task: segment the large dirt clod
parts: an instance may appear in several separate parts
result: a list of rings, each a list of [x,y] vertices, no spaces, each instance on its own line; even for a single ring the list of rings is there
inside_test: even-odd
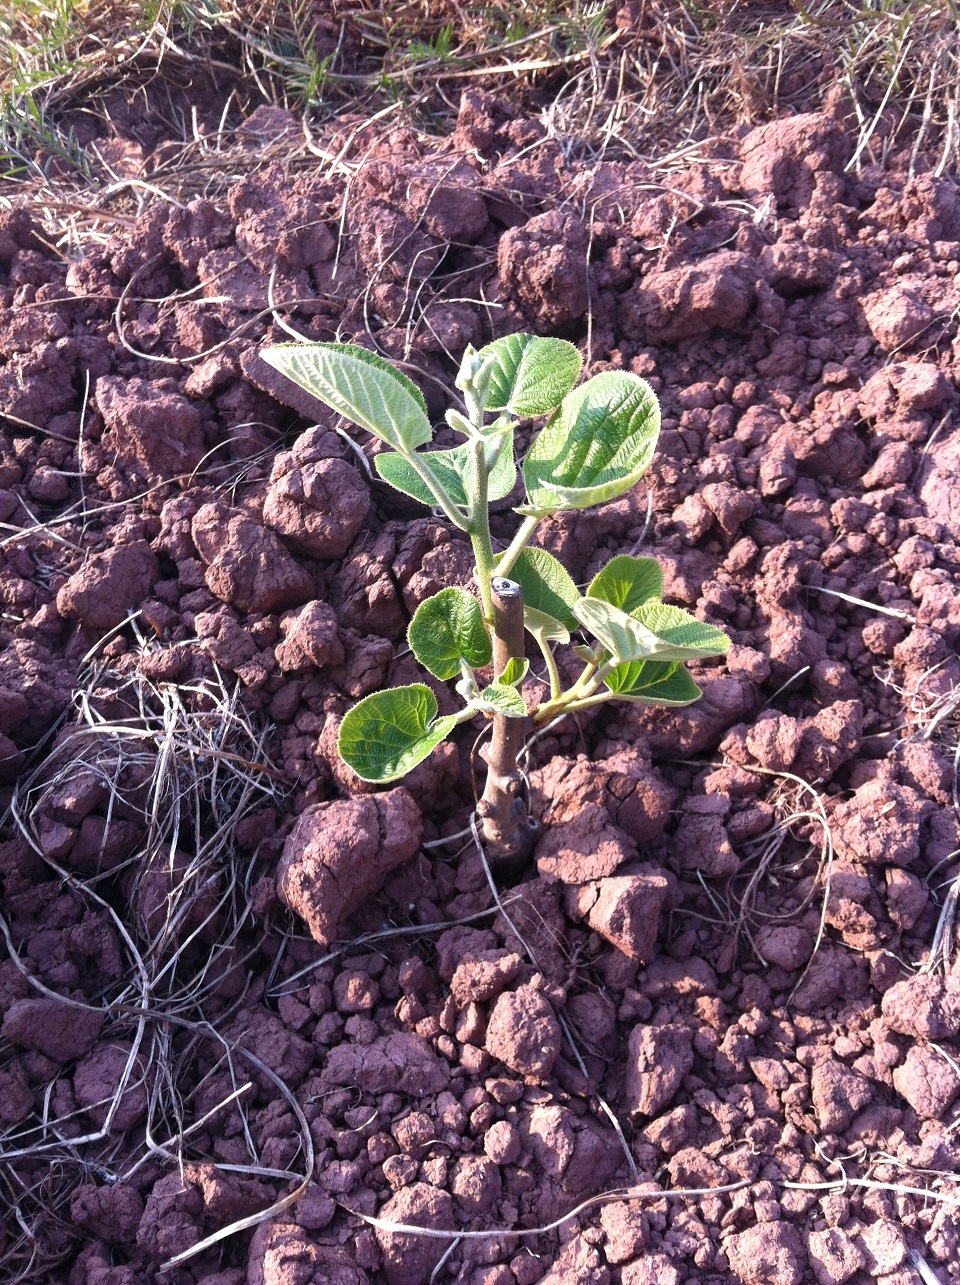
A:
[[[147,542],[140,540],[95,555],[60,588],[57,595],[57,608],[61,616],[75,620],[91,631],[104,632],[121,623],[129,613],[148,596],[160,574],[158,560]]]
[[[823,171],[840,173],[852,152],[852,144],[836,121],[826,114],[806,113],[761,125],[747,134],[740,143],[740,154],[743,162],[740,183],[744,191],[756,201],[772,198],[776,206],[791,206],[798,209],[809,204],[814,191],[816,174]]]
[[[637,856],[637,846],[626,833],[609,823],[607,811],[598,804],[586,803],[575,818],[565,824],[549,826],[544,832],[536,848],[537,867],[541,874],[568,884],[578,884],[612,875],[620,866]]]
[[[293,559],[276,536],[245,513],[217,502],[201,506],[193,519],[191,527],[193,541],[206,566],[205,578],[210,591],[220,600],[231,604],[241,611],[265,613],[299,605],[313,596],[314,582],[308,572]]]
[[[285,843],[276,885],[284,902],[305,920],[315,940],[324,945],[334,941],[338,926],[358,909],[365,899],[377,892],[390,872],[413,856],[418,848],[422,831],[421,813],[407,790],[401,787],[375,796],[315,805],[302,815]]]
[[[21,1047],[38,1051],[56,1062],[63,1062],[82,1057],[94,1049],[104,1024],[105,1014],[95,1009],[66,1004],[47,997],[16,1000],[6,1011],[0,1032],[4,1038]]]
[[[110,376],[98,379],[95,390],[96,403],[104,419],[105,428],[101,441],[102,449],[125,468],[151,482],[171,480],[191,474],[200,464],[206,450],[200,414],[195,406],[166,381],[152,382],[140,379],[127,380]]]
[[[246,1279],[247,1285],[290,1285],[294,1281],[323,1281],[325,1285],[368,1285],[369,1277],[354,1261],[349,1248],[315,1243],[296,1222],[270,1220],[259,1225],[251,1241]]]
[[[446,1246],[443,1239],[418,1236],[414,1233],[393,1231],[378,1225],[376,1234],[383,1256],[387,1285],[426,1285]],[[382,1223],[427,1227],[434,1230],[453,1230],[455,1225],[453,1201],[447,1193],[419,1181],[400,1191],[381,1207],[378,1216]]]
[[[276,660],[282,672],[287,672],[343,665],[346,654],[338,631],[336,615],[326,603],[314,601],[283,621],[284,641],[275,648]]]
[[[590,296],[587,259],[588,231],[576,216],[551,212],[531,218],[522,228],[511,229],[501,238],[498,249],[499,283],[504,298],[514,301],[522,314],[529,317],[539,331],[547,333],[578,319],[588,310]]]
[[[769,1285],[773,1280],[783,1285],[802,1285],[806,1256],[800,1236],[792,1225],[783,1221],[759,1224],[729,1238],[725,1246],[731,1269],[743,1285]]]
[[[638,1025],[631,1034],[628,1047],[625,1092],[625,1104],[631,1115],[653,1117],[669,1104],[679,1089],[682,1079],[693,1067],[692,1034],[687,1028],[677,1025],[656,1026]]]
[[[339,559],[346,553],[365,520],[370,506],[369,491],[356,469],[339,457],[343,448],[338,438],[321,430],[312,430],[302,436],[292,450],[279,454],[274,463],[263,511],[265,524],[283,537],[296,551],[317,559]]]
[[[756,285],[763,275],[759,264],[748,256],[734,251],[722,251],[698,264],[688,265],[649,274],[622,299],[620,305],[620,323],[625,333],[643,342],[686,339],[707,334],[714,329],[734,330],[743,323],[756,297]]]
[[[552,1006],[542,993],[529,984],[500,995],[493,1007],[487,1027],[486,1048],[488,1052],[518,1074],[542,1081],[548,1077],[560,1052],[561,1044],[561,1030]]]
[[[643,873],[630,873],[589,883],[576,891],[576,913],[586,919],[592,929],[626,956],[641,963],[647,963],[653,956],[659,928],[660,916],[670,885],[666,877],[653,868]]]
[[[535,791],[534,808],[542,807],[543,824],[552,827],[573,822],[587,804],[599,804],[605,808],[612,823],[638,845],[651,843],[660,835],[667,820],[674,793],[665,781],[638,749],[623,750],[604,760],[592,762],[583,754],[573,761],[556,758],[530,778]]]

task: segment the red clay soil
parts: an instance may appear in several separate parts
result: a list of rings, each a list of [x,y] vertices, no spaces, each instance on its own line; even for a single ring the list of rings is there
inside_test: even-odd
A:
[[[233,944],[237,966],[202,998],[207,1028],[167,1026],[183,1118],[146,1131],[152,1083],[129,984],[130,946],[160,932],[170,889],[189,867],[192,831],[132,888],[127,854],[142,851],[149,762],[122,797],[95,771],[42,793],[25,830],[8,825],[0,854],[6,944],[0,965],[4,1187],[38,1229],[41,1279],[79,1285],[424,1285],[431,1280],[483,1285],[916,1285],[915,1249],[942,1283],[960,1276],[960,967],[926,962],[959,848],[950,699],[960,681],[959,195],[951,181],[906,166],[847,169],[854,146],[840,119],[813,113],[765,125],[664,176],[641,163],[571,164],[538,124],[479,92],[467,92],[450,141],[344,134],[340,177],[269,168],[238,181],[224,205],[154,203],[134,226],[66,261],[24,210],[0,211],[0,514],[9,532],[0,580],[0,754],[6,789],[57,749],[91,647],[104,690],[141,674],[186,693],[220,674],[258,727],[289,793],[245,818],[235,837],[254,912]],[[695,670],[704,700],[677,713],[611,706],[554,730],[531,748],[529,788],[543,828],[534,868],[497,910],[470,835],[436,845],[468,824],[472,728],[392,790],[371,793],[335,757],[336,723],[355,698],[416,675],[403,635],[415,605],[447,583],[469,584],[471,555],[461,536],[380,484],[326,410],[282,382],[257,357],[261,345],[287,339],[269,304],[306,336],[374,344],[419,379],[438,421],[461,348],[521,329],[573,338],[592,372],[624,368],[648,377],[662,398],[664,432],[647,480],[621,501],[545,523],[539,537],[582,582],[612,555],[640,548],[663,561],[667,597],[730,631],[730,656]],[[315,1149],[309,1188],[274,1217],[162,1272],[159,1265],[293,1191],[304,1164],[303,1122]],[[647,1188],[531,1235],[592,1196],[623,1185]],[[189,924],[200,959],[221,929],[202,899]],[[27,1262],[12,1214],[0,1234],[12,1275]],[[494,1235],[453,1241],[393,1230],[388,1223]],[[365,931],[419,925],[371,945],[331,951]],[[516,521],[505,501],[493,533],[505,540]],[[38,1214],[45,1193],[60,1220]]]

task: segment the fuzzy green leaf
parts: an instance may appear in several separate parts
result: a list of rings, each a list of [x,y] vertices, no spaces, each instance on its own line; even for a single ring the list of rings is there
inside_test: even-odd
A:
[[[593,377],[566,397],[558,411],[534,441],[524,461],[523,472],[529,501],[519,512],[550,512],[585,508],[611,500],[626,492],[639,480],[650,464],[659,432],[660,414],[658,401],[646,381],[628,372],[608,371]]]
[[[483,377],[489,380],[486,390],[485,409],[489,411],[503,411],[521,418],[542,416],[551,413],[577,383],[582,365],[580,353],[573,344],[561,339],[536,337],[528,334],[513,334],[499,339],[480,350],[478,356],[485,362]]]
[[[717,627],[705,623],[680,608],[651,599],[632,612],[633,618],[656,635],[660,642],[656,658],[664,660],[691,660],[726,654],[730,646],[730,638]]]
[[[527,711],[523,698],[514,686],[499,684],[492,684],[481,691],[479,698],[475,703],[476,707],[485,712],[504,715],[513,718],[523,718],[527,716]]]
[[[605,601],[629,614],[648,600],[661,598],[663,590],[663,574],[659,564],[655,558],[636,558],[626,554],[611,559],[594,578],[587,590],[587,596]]]
[[[635,703],[664,707],[678,707],[694,703],[702,695],[701,690],[680,662],[667,663],[648,661],[644,662],[632,662],[618,667],[610,672],[604,680],[607,687],[620,698]]]
[[[423,395],[409,379],[389,363],[365,349],[352,345],[326,344],[289,344],[267,348],[259,354],[265,361],[322,402],[397,450],[410,452],[432,439],[432,430]]]
[[[430,688],[422,683],[371,694],[349,710],[341,723],[338,740],[338,751],[345,762],[363,780],[385,784],[403,777],[427,757],[459,721],[453,714],[437,719],[437,700]]]
[[[570,633],[565,625],[552,616],[524,605],[524,627],[537,641],[541,648],[550,643],[567,644],[570,640]]]
[[[564,625],[568,630],[576,627],[576,618],[571,608],[581,597],[571,577],[559,561],[545,550],[537,547],[529,547],[522,549],[509,575],[520,584],[523,592],[524,607],[550,616]]]
[[[464,508],[468,506],[467,491],[471,484],[472,467],[469,443],[454,448],[418,453],[417,458],[437,479],[455,504]],[[375,457],[374,464],[381,477],[396,489],[431,507],[437,503],[436,498],[405,457],[394,453],[384,453]],[[488,499],[492,502],[506,497],[515,488],[517,472],[513,454],[513,430],[500,434],[497,439],[489,444],[488,457],[492,456],[488,481]]]
[[[512,657],[508,661],[503,673],[497,676],[496,684],[517,687],[521,684],[529,669],[529,662],[526,658]]]
[[[492,646],[479,603],[463,589],[450,587],[419,604],[408,629],[408,642],[419,662],[437,678],[446,680],[456,677],[464,663],[473,668],[482,668],[492,661]]]
[[[659,640],[655,634],[638,622],[630,615],[601,599],[588,597],[580,600],[574,607],[574,613],[577,619],[602,645],[613,659],[622,664],[654,656],[658,650]]]
[[[574,608],[577,618],[604,646],[613,660],[623,663],[646,659],[661,661],[687,661],[723,654],[729,649],[729,638],[720,629],[704,623],[678,608],[656,601],[648,601],[629,615],[601,599],[583,598]]]

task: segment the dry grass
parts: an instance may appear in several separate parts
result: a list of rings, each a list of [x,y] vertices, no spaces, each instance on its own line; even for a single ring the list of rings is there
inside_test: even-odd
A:
[[[521,0],[492,5],[440,0],[331,0],[323,4],[309,0],[152,0],[143,6],[100,0],[22,0],[0,22],[0,174],[62,187],[104,180],[77,136],[78,118],[105,113],[109,93],[143,91],[184,146],[183,165],[197,165],[199,153],[222,152],[230,129],[260,100],[305,110],[314,131],[348,111],[370,117],[395,105],[425,131],[448,132],[463,88],[478,87],[505,95],[539,113],[566,153],[586,159],[678,158],[741,125],[753,125],[785,111],[815,108],[828,91],[842,91],[859,126],[856,163],[881,162],[894,146],[931,150],[940,172],[955,165],[960,153],[960,19],[954,0],[821,0],[817,3],[724,4],[691,0],[632,0],[624,6],[593,0],[537,5]],[[211,121],[198,122],[176,90],[199,76],[221,87],[225,108],[211,145]]]
[[[812,905],[819,903],[819,928],[811,956],[793,990],[801,986],[823,939],[830,902],[834,853],[832,834],[822,793],[816,786],[791,773],[754,766],[748,769],[772,780],[763,800],[773,808],[774,818],[769,829],[743,845],[739,872],[721,885],[711,885],[698,873],[699,882],[713,913],[684,909],[678,914],[709,924],[724,937],[722,969],[732,969],[740,957],[745,942],[751,956],[765,966],[769,964],[755,938],[761,929],[797,922]],[[772,890],[783,898],[784,908],[778,911],[768,908]]]
[[[260,806],[282,802],[281,781],[265,753],[266,729],[256,725],[231,688],[218,678],[180,686],[150,683],[140,675],[92,660],[77,681],[74,723],[60,732],[54,754],[16,785],[8,821],[86,917],[95,918],[117,953],[116,977],[99,996],[69,1001],[45,983],[5,914],[0,919],[8,956],[23,973],[32,993],[105,1013],[104,1037],[130,1050],[101,1128],[80,1111],[58,1112],[50,1085],[42,1111],[0,1131],[0,1189],[6,1192],[0,1275],[13,1282],[41,1278],[73,1247],[68,1209],[72,1192],[81,1181],[122,1181],[150,1160],[176,1164],[205,1158],[197,1148],[211,1120],[237,1111],[244,1120],[251,1066],[271,1078],[298,1118],[302,1117],[290,1093],[248,1050],[224,1037],[232,1010],[246,991],[246,963],[256,954],[262,935],[251,910],[250,886],[260,872],[255,853],[240,857],[236,827]],[[100,783],[107,823],[134,819],[138,835],[122,865],[109,862],[103,874],[79,872],[44,853],[41,825],[59,788],[85,778]],[[311,1167],[309,1130],[301,1137],[299,1160],[282,1172],[264,1168],[245,1124],[248,1147],[246,1174],[300,1187]],[[126,1093],[145,1092],[147,1127],[136,1142],[109,1126]],[[211,1076],[227,1071],[233,1087],[213,1108],[197,1109],[198,1098]],[[229,976],[232,1002],[218,994]]]
[[[946,662],[940,662],[918,676],[907,686],[899,679],[892,667],[878,673],[878,680],[898,696],[902,710],[901,722],[894,730],[903,742],[911,740],[931,743],[952,766],[952,806],[955,817],[960,821],[960,688],[952,680],[944,681],[941,672]],[[929,873],[927,879],[940,910],[926,958],[919,967],[922,972],[950,971],[960,955],[960,933],[957,922],[958,906],[960,900],[960,848],[946,855]]]

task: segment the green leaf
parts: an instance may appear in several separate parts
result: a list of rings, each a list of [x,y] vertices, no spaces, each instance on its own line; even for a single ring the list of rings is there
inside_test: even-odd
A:
[[[471,483],[471,464],[469,443],[455,448],[417,453],[417,458],[438,480],[454,503],[464,508],[468,507],[467,493]],[[405,457],[392,453],[383,453],[375,457],[375,467],[382,478],[396,489],[431,507],[436,504],[436,498]],[[513,453],[513,430],[502,434],[489,444],[488,456],[493,455],[488,482],[490,502],[507,497],[515,486],[517,473]]]
[[[517,687],[521,684],[529,669],[529,662],[526,658],[512,657],[508,662],[502,674],[498,675],[496,680],[497,684]]]
[[[658,659],[669,660],[691,660],[726,654],[730,646],[730,638],[717,627],[705,623],[679,608],[659,601],[649,601],[632,612],[632,617],[656,635],[662,644],[658,649]]]
[[[474,706],[485,712],[504,715],[513,718],[523,718],[527,717],[527,711],[523,698],[514,686],[499,684],[493,684],[482,690]]]
[[[570,633],[565,625],[552,616],[524,605],[524,627],[537,641],[541,648],[550,643],[567,644],[570,640]]]
[[[325,344],[289,344],[264,349],[260,354],[265,361],[322,402],[397,450],[409,452],[432,439],[432,430],[423,395],[409,379],[381,357],[355,345]]]
[[[618,667],[610,672],[604,680],[607,687],[622,699],[637,703],[665,707],[676,707],[691,704],[700,698],[701,690],[680,662],[667,663],[648,661],[644,662],[632,662]]]
[[[587,596],[604,600],[629,614],[648,600],[661,598],[663,590],[663,574],[659,563],[653,558],[636,558],[626,554],[611,559],[594,578],[587,590]]]
[[[713,626],[705,624],[682,610],[657,601],[648,601],[629,615],[601,599],[583,598],[574,608],[577,618],[603,645],[614,660],[623,663],[650,658],[660,661],[685,661],[723,654],[729,649],[730,641],[726,634]]]
[[[580,374],[582,359],[576,347],[567,341],[551,338],[541,338],[526,334],[514,334],[499,339],[481,349],[477,355],[485,362],[481,378],[489,378],[484,409],[491,411],[504,411],[522,418],[542,416],[551,413],[576,384]]]
[[[379,783],[394,781],[404,776],[428,756],[459,721],[453,714],[437,719],[437,700],[430,688],[422,683],[371,694],[363,699],[346,714],[340,726],[338,748],[341,757],[361,779]]]
[[[408,629],[408,641],[419,662],[437,678],[446,680],[456,677],[464,663],[474,668],[482,668],[492,661],[492,646],[479,603],[463,589],[450,587],[419,604]]]
[[[545,550],[537,547],[530,547],[522,549],[509,575],[521,585],[525,610],[529,608],[552,617],[570,629],[575,628],[577,623],[572,607],[581,597],[571,577],[559,561]]]
[[[415,400],[424,414],[428,415],[427,405],[421,389],[395,365],[375,352],[358,345],[328,343],[321,346],[333,352],[340,353],[365,363],[387,374],[403,387]],[[293,345],[298,348],[304,345]]]
[[[602,645],[614,660],[624,663],[656,655],[660,641],[655,634],[637,621],[633,617],[601,599],[588,597],[580,600],[574,607],[574,613],[577,619]]]
[[[559,410],[534,441],[524,461],[523,470],[529,503],[520,512],[558,511],[585,508],[611,500],[629,490],[647,470],[653,455],[659,431],[660,407],[650,385],[633,373],[612,371],[599,374],[566,396]]]

